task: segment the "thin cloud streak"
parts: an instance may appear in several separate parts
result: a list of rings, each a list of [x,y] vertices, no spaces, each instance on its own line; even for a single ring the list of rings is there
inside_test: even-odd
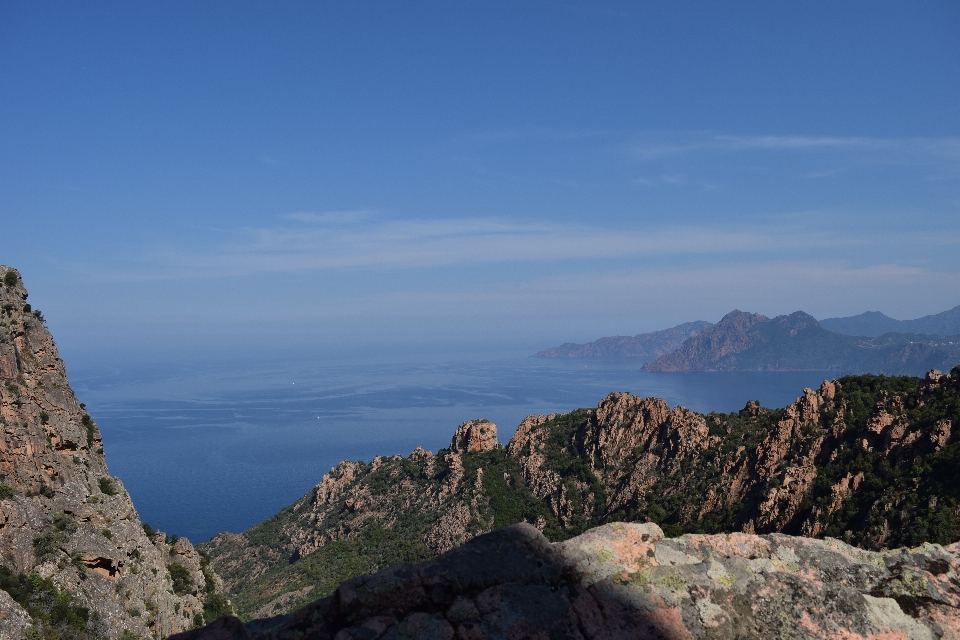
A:
[[[953,137],[933,138],[889,138],[768,135],[750,136],[725,135],[705,135],[691,137],[683,141],[647,142],[633,145],[629,148],[635,156],[646,161],[662,157],[709,151],[720,152],[771,151],[814,151],[835,150],[880,152],[887,156],[897,156],[905,161],[919,157],[960,159],[960,138]]]
[[[366,213],[355,218],[348,216],[299,214],[291,219],[307,224],[266,228],[249,228],[228,232],[224,243],[201,252],[175,248],[155,252],[141,268],[118,277],[124,280],[238,276],[261,272],[290,272],[341,269],[374,268],[406,269],[447,267],[495,263],[591,260],[606,260],[618,258],[699,255],[761,255],[772,252],[820,249],[869,242],[867,238],[838,237],[836,233],[797,233],[793,227],[774,227],[739,230],[690,226],[641,230],[544,223],[521,224],[492,218],[470,218],[439,220],[410,220],[368,219]]]
[[[280,218],[297,222],[312,224],[351,224],[367,220],[379,212],[374,209],[359,209],[357,210],[329,211],[318,213],[306,211],[300,211],[281,215]]]

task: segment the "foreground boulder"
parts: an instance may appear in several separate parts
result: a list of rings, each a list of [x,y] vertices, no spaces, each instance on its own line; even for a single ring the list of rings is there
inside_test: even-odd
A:
[[[169,640],[401,639],[590,638],[896,638],[927,639],[960,637],[960,545],[932,545],[881,552],[865,551],[833,539],[821,540],[777,534],[686,535],[666,540],[656,524],[608,524],[561,543],[552,544],[534,527],[524,523],[483,535],[432,560],[416,564],[398,563],[374,574],[344,581],[332,596],[314,602],[288,616],[253,621],[244,626],[235,618],[225,617],[204,628],[173,636]]]

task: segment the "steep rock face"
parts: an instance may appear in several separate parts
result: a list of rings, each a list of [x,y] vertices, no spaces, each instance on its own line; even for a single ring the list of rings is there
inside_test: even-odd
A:
[[[593,409],[525,418],[506,447],[463,451],[471,423],[461,426],[450,447],[435,454],[417,448],[409,457],[376,458],[371,464],[343,462],[298,503],[241,535],[222,534],[205,546],[246,617],[277,615],[295,605],[332,592],[338,583],[359,573],[372,573],[394,562],[426,559],[487,531],[525,520],[557,542],[609,521],[656,522],[673,536],[683,533],[782,533],[835,537],[873,550],[932,541],[946,544],[960,539],[960,447],[955,425],[960,421],[960,366],[947,375],[932,370],[925,379],[852,376],[825,382],[782,409],[766,409],[751,400],[739,413],[704,415],[654,399],[613,392]]]
[[[67,381],[65,366],[39,312],[34,312],[26,302],[27,293],[17,272],[0,265],[0,374],[3,378],[0,393],[0,534],[1,564],[14,574],[36,574],[70,596],[74,606],[88,609],[86,631],[90,637],[116,637],[126,631],[142,637],[161,637],[190,628],[201,619],[209,583],[218,579],[186,539],[169,540],[161,533],[148,538],[122,482],[108,474],[100,431],[74,395]],[[0,634],[15,639],[27,626],[48,624],[33,618],[4,591],[0,591]],[[175,581],[169,568],[174,565]]]
[[[960,545],[927,545],[878,553],[861,550],[836,540],[818,540],[774,534],[687,535],[666,540],[657,525],[612,523],[554,545],[533,527],[522,523],[478,538],[435,559],[415,565],[399,563],[372,575],[347,580],[331,595],[280,619],[252,621],[245,629],[236,619],[224,618],[209,627],[177,636],[170,640],[283,640],[295,638],[435,639],[552,638],[588,639],[629,638],[685,639],[698,638],[908,638],[912,639],[957,638],[960,626]]]

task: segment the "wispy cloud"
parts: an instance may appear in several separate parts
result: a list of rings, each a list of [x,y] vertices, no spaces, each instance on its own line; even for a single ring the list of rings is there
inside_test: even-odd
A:
[[[139,272],[128,272],[123,278],[138,279],[232,276],[260,272],[291,272],[311,270],[363,268],[412,269],[513,262],[607,260],[628,257],[759,254],[841,246],[867,239],[840,238],[828,231],[797,233],[793,225],[758,225],[746,230],[701,226],[680,226],[653,228],[625,228],[541,222],[514,222],[497,218],[417,219],[395,219],[367,210],[317,213],[299,212],[281,216],[291,223],[259,228],[244,228],[220,233],[219,240],[208,243],[201,251],[173,246],[150,253]]]
[[[897,156],[907,159],[914,159],[920,156],[960,159],[960,138],[954,137],[928,138],[889,138],[787,135],[728,135],[708,134],[672,136],[662,134],[643,136],[641,141],[630,146],[632,153],[637,157],[644,160],[700,152],[789,151],[858,151],[883,153],[884,157]]]
[[[639,177],[634,179],[634,183],[645,186],[651,186],[661,184],[673,185],[676,186],[683,185],[686,181],[683,175],[677,174],[665,174],[654,178],[646,177]]]
[[[356,210],[328,211],[319,213],[306,211],[301,211],[284,214],[280,216],[282,219],[305,223],[328,224],[350,224],[360,222],[370,218],[379,212],[374,209],[358,209]]]

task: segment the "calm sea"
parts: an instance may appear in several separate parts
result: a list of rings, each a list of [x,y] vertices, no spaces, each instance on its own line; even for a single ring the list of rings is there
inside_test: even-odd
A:
[[[832,375],[824,372],[663,374],[640,371],[642,363],[631,359],[547,359],[512,357],[495,360],[422,359],[386,362],[279,362],[267,367],[248,364],[82,365],[69,371],[74,389],[102,430],[110,471],[122,479],[144,521],[161,530],[201,542],[222,531],[239,532],[268,517],[308,492],[329,469],[344,459],[369,461],[376,455],[409,454],[417,445],[434,451],[447,445],[458,423],[481,417],[497,422],[501,442],[506,443],[521,420],[527,415],[561,412],[594,405],[612,390],[664,398],[671,406],[679,404],[698,411],[734,411],[753,398],[770,407],[783,406]]]

